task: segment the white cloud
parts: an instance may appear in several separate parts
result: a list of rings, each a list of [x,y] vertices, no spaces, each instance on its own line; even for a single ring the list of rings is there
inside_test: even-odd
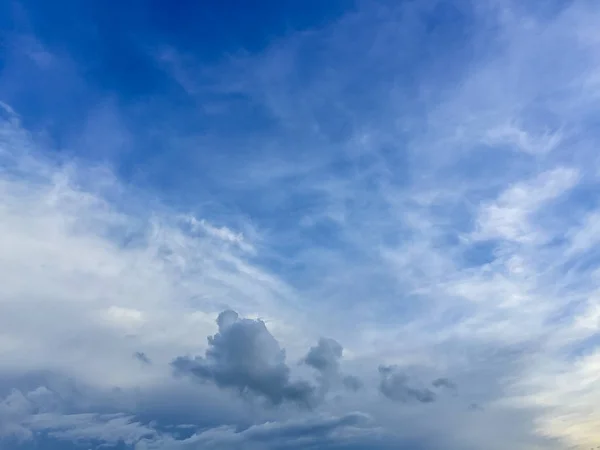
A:
[[[575,185],[578,179],[577,170],[566,168],[559,168],[537,175],[535,179],[527,182],[516,183],[503,192],[497,200],[483,207],[477,219],[478,229],[475,235],[475,239],[492,239],[496,238],[523,243],[533,243],[547,238],[538,232],[530,221],[539,209],[566,192]]]
[[[568,231],[567,236],[570,242],[569,248],[567,250],[569,256],[576,255],[591,249],[597,244],[600,239],[600,213],[596,212],[592,212],[583,219],[582,223],[575,226],[570,230]]]
[[[241,249],[247,252],[254,252],[255,250],[253,246],[247,242],[242,232],[235,232],[225,226],[221,226],[221,227],[213,225],[204,219],[198,220],[193,217],[189,217],[189,221],[194,229],[200,229],[209,235],[230,244],[233,244],[237,246]]]
[[[11,120],[3,122],[1,154],[5,169],[0,175],[0,267],[2,272],[0,310],[2,359],[15,370],[50,369],[71,372],[86,381],[100,385],[138,383],[135,365],[131,360],[132,352],[142,350],[163,362],[175,355],[198,349],[214,328],[214,315],[227,305],[249,313],[268,316],[279,310],[285,317],[286,299],[292,301],[292,290],[275,277],[249,262],[237,248],[223,247],[222,240],[246,251],[252,247],[236,233],[199,220],[207,235],[189,234],[179,223],[176,215],[160,209],[145,210],[141,216],[110,203],[105,197],[117,192],[124,200],[129,194],[104,170],[73,165],[66,169],[43,157],[36,141],[21,128],[15,116]],[[91,352],[98,364],[115,366],[109,376],[88,360]]]
[[[495,146],[504,144],[515,147],[518,150],[535,155],[544,154],[552,151],[560,144],[562,137],[559,131],[551,132],[547,130],[539,135],[531,135],[521,127],[515,124],[508,124],[499,126],[488,131],[484,141],[489,144]]]

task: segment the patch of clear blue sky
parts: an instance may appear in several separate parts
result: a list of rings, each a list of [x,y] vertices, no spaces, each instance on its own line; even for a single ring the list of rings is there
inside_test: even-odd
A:
[[[284,140],[302,134],[304,123],[290,136],[263,105],[243,93],[228,95],[215,93],[198,78],[199,93],[191,97],[157,61],[157,52],[166,45],[193,61],[192,69],[199,74],[205,69],[216,68],[231,76],[230,58],[240,55],[251,61],[281,40],[305,31],[324,29],[361,7],[368,10],[393,5],[396,11],[400,2],[308,1],[215,2],[201,1],[166,2],[162,1],[58,1],[23,0],[19,2],[4,2],[1,10],[3,34],[33,36],[51,53],[68,58],[72,65],[41,69],[25,59],[18,48],[4,47],[1,54],[7,80],[0,87],[1,96],[20,113],[28,127],[44,127],[57,147],[63,147],[84,128],[98,104],[109,97],[121,111],[121,125],[135,132],[135,142],[127,154],[118,154],[113,162],[123,177],[133,176],[144,165],[155,183],[181,188],[189,162],[189,152],[180,152],[172,142],[163,142],[151,132],[159,127],[169,128],[180,136],[208,135],[219,143],[218,149],[207,149],[205,153],[218,152],[220,157],[211,157],[211,166],[249,152],[251,139]],[[331,67],[343,75],[328,100],[331,104],[342,100],[346,113],[317,102],[310,112],[321,125],[331,145],[343,138],[347,125],[344,114],[359,113],[368,119],[367,110],[376,113],[385,90],[401,84],[408,102],[420,78],[430,76],[435,68],[443,69],[448,77],[453,70],[443,55],[455,54],[470,33],[470,12],[463,2],[440,2],[434,7],[424,9],[409,34],[411,42],[391,42],[402,47],[402,73],[386,61],[385,54],[364,62],[360,55],[376,46],[379,34],[377,18],[349,30],[357,33],[345,35],[349,42],[331,44],[326,33],[307,38],[295,54],[294,73],[281,81],[292,94],[302,95]],[[224,107],[224,113],[206,113],[199,105],[216,97]],[[79,157],[98,156],[84,149],[75,149]],[[202,164],[195,164],[194,170],[202,170]]]
[[[62,99],[63,118],[72,127],[85,118],[81,104],[76,102],[81,95],[90,108],[100,95],[116,97],[121,106],[159,97],[162,106],[172,106],[177,111],[190,102],[171,76],[158,65],[153,50],[168,45],[180,52],[192,56],[199,65],[213,65],[238,52],[260,53],[275,40],[295,32],[322,26],[352,9],[354,1],[264,1],[253,3],[232,0],[222,2],[194,1],[167,2],[161,1],[134,1],[128,2],[95,0],[86,2],[71,0],[48,2],[37,0],[25,0],[16,2],[2,2],[3,32],[34,35],[48,51],[71,58],[88,89],[80,93],[65,79],[62,92],[71,94]],[[51,110],[56,115],[57,97],[47,98],[47,104],[38,96],[22,94],[11,103],[28,119],[34,123]],[[47,83],[60,84],[58,80],[48,79]],[[3,53],[10,52],[5,46]]]

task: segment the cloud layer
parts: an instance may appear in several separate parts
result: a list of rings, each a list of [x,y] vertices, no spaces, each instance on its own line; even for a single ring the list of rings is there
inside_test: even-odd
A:
[[[591,448],[600,445],[600,311],[598,234],[600,221],[597,115],[600,105],[600,6],[593,2],[444,1],[404,2],[307,2],[302,13],[284,5],[249,10],[217,6],[120,6],[118,11],[94,1],[60,7],[30,0],[0,6],[1,23],[0,130],[0,448],[247,449],[295,448],[517,449]]]

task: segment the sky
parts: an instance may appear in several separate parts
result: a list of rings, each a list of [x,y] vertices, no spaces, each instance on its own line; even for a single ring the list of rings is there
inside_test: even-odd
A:
[[[0,450],[272,450],[312,449],[361,450],[551,450],[600,448],[600,30],[600,3],[593,0],[337,0],[187,1],[131,0],[7,0],[0,2]]]

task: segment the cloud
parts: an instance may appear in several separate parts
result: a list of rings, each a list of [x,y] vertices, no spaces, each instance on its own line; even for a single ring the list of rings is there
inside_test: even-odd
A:
[[[447,378],[436,378],[432,383],[433,386],[437,388],[443,388],[453,390],[457,389],[457,387],[455,383]]]
[[[520,151],[536,155],[542,153],[552,152],[560,143],[562,138],[560,131],[554,131],[544,130],[541,134],[532,136],[516,124],[505,124],[488,131],[485,141],[491,145],[501,145],[505,143],[509,145],[514,146]]]
[[[140,449],[179,449],[196,448],[219,449],[250,449],[254,450],[274,448],[281,449],[300,449],[309,447],[322,448],[352,448],[362,445],[376,445],[380,443],[385,443],[384,436],[377,430],[369,427],[370,417],[360,413],[350,413],[340,417],[316,417],[276,423],[266,423],[250,427],[242,431],[237,431],[230,427],[223,427],[196,434],[185,440],[178,442],[158,442],[138,445]]]
[[[345,388],[351,391],[356,391],[360,390],[363,386],[363,381],[362,383],[361,379],[356,376],[352,375],[345,375],[343,378],[343,384]]]
[[[478,220],[478,230],[476,234],[476,239],[488,239],[501,238],[509,241],[528,242],[544,238],[533,230],[529,220],[538,210],[570,189],[578,182],[577,170],[561,167],[538,175],[535,179],[528,182],[517,183],[505,190],[496,202],[486,205],[481,209]]]
[[[19,423],[19,419],[24,415],[28,413],[30,409],[30,404],[27,398],[19,391],[12,391],[0,404],[0,424],[0,437],[4,438],[11,437],[15,437],[20,440],[24,440],[29,439],[32,435],[31,431]]]
[[[353,412],[338,416],[315,414],[301,418],[262,423],[243,428],[227,425],[199,430],[197,426],[179,424],[172,427],[161,427],[155,422],[143,423],[133,415],[122,413],[71,413],[63,411],[65,403],[56,393],[43,386],[29,392],[13,391],[0,402],[0,444],[8,444],[17,449],[28,448],[28,443],[46,448],[53,448],[54,442],[63,447],[69,443],[90,446],[115,446],[122,445],[139,450],[145,449],[180,450],[196,448],[219,449],[229,449],[233,448],[261,450],[274,448],[283,449],[298,449],[314,446],[320,448],[353,448],[366,445],[375,445],[381,448],[392,448],[395,439],[373,425],[372,418],[363,413]]]
[[[384,396],[391,400],[398,402],[406,402],[415,401],[423,403],[431,403],[436,400],[436,396],[434,392],[426,388],[418,388],[410,386],[410,379],[404,374],[400,373],[396,367],[390,366],[379,366],[379,371],[381,378],[379,390]]]
[[[2,111],[0,139],[0,355],[3,373],[19,374],[21,382],[38,369],[61,372],[104,393],[118,387],[127,401],[105,394],[106,402],[59,413],[81,423],[81,436],[109,423],[132,443],[153,419],[177,414],[178,423],[202,423],[204,447],[229,440],[242,448],[250,442],[236,435],[269,422],[304,423],[305,410],[283,405],[317,397],[326,421],[356,410],[367,412],[376,425],[416,440],[413,447],[475,449],[592,447],[598,444],[598,281],[598,173],[597,131],[600,9],[592,2],[535,5],[517,1],[364,3],[338,21],[277,40],[260,51],[238,53],[206,62],[185,44],[185,58],[161,31],[162,63],[187,90],[169,98],[169,85],[132,99],[132,92],[114,92],[105,100],[106,82],[124,75],[89,73],[99,60],[67,61],[40,37],[9,43],[10,55],[0,80],[0,95],[24,116],[22,122],[10,107]],[[202,354],[177,360],[199,386],[172,379],[170,363],[177,355]],[[225,395],[219,386],[282,404],[276,409]],[[60,42],[74,55],[105,55],[130,61],[130,54],[82,50],[68,40]],[[334,381],[353,390],[364,380],[365,388],[352,395],[320,396],[323,385],[334,390]],[[336,446],[336,433],[357,433],[358,424],[335,428],[314,447]],[[302,361],[297,372],[315,370],[317,383],[296,382],[288,361]],[[144,440],[147,445],[179,445],[184,438],[162,435]],[[213,317],[228,307],[247,317],[264,317],[264,323],[225,313],[215,327]],[[26,439],[31,429],[25,420],[10,420],[14,429]],[[82,13],[80,27],[96,31],[98,23]],[[141,349],[153,358],[150,366],[131,356]],[[326,340],[305,351],[322,335],[333,335],[345,346]],[[460,386],[460,395],[442,397],[450,383]],[[144,42],[151,30],[127,31]],[[373,371],[380,360],[398,367]],[[121,22],[134,27],[145,19],[129,21],[125,11]],[[49,419],[28,411],[57,433]],[[468,413],[470,404],[480,405],[481,413]],[[31,388],[20,390],[28,405]],[[246,360],[234,349],[249,348]],[[213,336],[207,347],[197,336]],[[127,71],[127,80],[146,80]],[[282,436],[282,445],[301,445]],[[64,438],[76,438],[71,424]]]
[[[343,347],[336,340],[329,338],[320,338],[316,346],[311,347],[303,360],[305,364],[313,368],[319,372],[322,386],[325,391],[329,389],[331,385],[339,382],[350,391],[357,391],[362,386],[362,382],[358,377],[351,375],[343,375],[340,370],[340,361],[343,355]]]
[[[310,349],[304,360],[305,363],[319,371],[325,373],[336,373],[339,369],[339,360],[341,359],[343,352],[343,347],[338,342],[333,339],[327,338],[321,338],[318,342],[317,346]]]
[[[171,363],[177,373],[186,374],[201,380],[214,382],[218,387],[235,389],[241,393],[251,393],[265,398],[276,405],[286,402],[292,402],[308,407],[314,403],[315,387],[305,381],[290,381],[290,370],[285,361],[285,351],[281,349],[278,342],[271,334],[262,320],[240,319],[237,313],[229,309],[220,313],[217,319],[218,331],[215,335],[207,337],[209,346],[204,357],[199,356],[192,358],[185,356],[178,357]]]
[[[203,330],[206,335],[214,330],[213,315],[227,304],[251,311],[263,311],[268,318],[275,310],[257,304],[277,300],[277,310],[281,311],[294,294],[287,284],[244,256],[248,252],[222,244],[221,238],[194,232],[180,214],[154,202],[145,194],[126,188],[107,167],[72,159],[63,164],[42,139],[23,128],[20,118],[8,109],[0,124],[0,159],[4,168],[0,175],[1,244],[8,250],[0,259],[6,278],[2,281],[1,325],[0,350],[8,362],[5,370],[24,371],[42,368],[70,374],[84,382],[102,386],[144,384],[163,376],[161,367],[174,356],[197,348],[196,332]],[[130,356],[141,348],[152,355],[154,369],[143,368]],[[102,368],[108,360],[113,368],[107,375]],[[28,283],[28,276],[35,277],[37,283]],[[279,324],[286,321],[278,312]]]
[[[82,443],[100,442],[110,445],[114,445],[121,442],[131,446],[143,438],[156,435],[156,431],[136,421],[134,417],[123,414],[81,413],[65,413],[61,412],[64,401],[54,392],[44,387],[40,387],[32,391],[24,393],[15,389],[0,403],[0,441],[4,438],[5,442],[13,442],[16,437],[16,445],[25,441],[36,441],[39,432],[43,432],[47,437],[58,440]]]
[[[152,364],[152,362],[148,356],[143,352],[138,351],[133,354],[133,357],[144,364]]]
[[[248,243],[243,234],[239,232],[235,232],[225,226],[219,227],[211,224],[204,219],[198,220],[194,217],[190,217],[189,220],[191,226],[195,229],[200,229],[210,236],[219,239],[228,244],[234,245],[247,252],[253,253],[255,250],[252,245]]]

